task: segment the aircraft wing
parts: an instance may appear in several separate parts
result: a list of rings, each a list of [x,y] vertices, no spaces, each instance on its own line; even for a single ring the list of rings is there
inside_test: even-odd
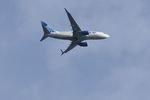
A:
[[[79,26],[74,19],[70,13],[65,9],[66,12],[70,22],[73,32],[73,36],[78,37],[80,36],[79,30],[80,32],[81,30]]]
[[[76,44],[78,43],[72,42],[71,43],[65,51],[62,51],[61,49],[62,54],[61,54],[62,56],[65,52],[66,53],[71,50],[78,45]]]

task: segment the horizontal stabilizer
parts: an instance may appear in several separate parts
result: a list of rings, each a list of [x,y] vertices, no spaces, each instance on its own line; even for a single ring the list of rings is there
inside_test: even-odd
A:
[[[43,36],[40,41],[42,41],[48,37],[49,36]]]

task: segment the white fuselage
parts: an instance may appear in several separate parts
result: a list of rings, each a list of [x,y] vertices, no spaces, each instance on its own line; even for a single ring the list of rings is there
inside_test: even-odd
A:
[[[80,40],[82,41],[87,40],[94,40],[101,39],[105,39],[109,37],[109,35],[102,32],[89,32],[89,35],[81,35],[79,39]],[[61,32],[55,31],[57,32],[52,32],[49,34],[49,38],[50,37],[58,39],[69,40],[73,40],[74,39],[73,34],[74,33],[70,31],[66,32]]]

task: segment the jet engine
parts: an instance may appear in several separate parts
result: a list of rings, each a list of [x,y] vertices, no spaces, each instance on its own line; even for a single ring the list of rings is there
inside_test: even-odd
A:
[[[88,46],[87,42],[82,42],[78,43],[79,46],[86,47]]]
[[[89,32],[87,31],[80,31],[80,34],[83,35],[89,35]]]

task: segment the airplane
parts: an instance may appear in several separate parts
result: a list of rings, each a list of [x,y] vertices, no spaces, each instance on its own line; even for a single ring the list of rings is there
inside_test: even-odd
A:
[[[61,54],[62,56],[65,52],[66,53],[74,48],[78,45],[82,47],[86,47],[88,46],[87,42],[84,41],[87,40],[93,40],[106,39],[110,37],[109,35],[104,33],[105,32],[99,32],[91,31],[81,30],[81,29],[72,16],[67,10],[68,9],[64,8],[69,19],[72,29],[72,31],[61,32],[53,30],[53,29],[49,27],[49,25],[42,21],[41,20],[41,24],[43,29],[44,34],[40,41],[42,41],[46,39],[47,37],[56,38],[54,39],[70,40],[71,42],[67,49],[63,51],[64,50],[61,50]]]

